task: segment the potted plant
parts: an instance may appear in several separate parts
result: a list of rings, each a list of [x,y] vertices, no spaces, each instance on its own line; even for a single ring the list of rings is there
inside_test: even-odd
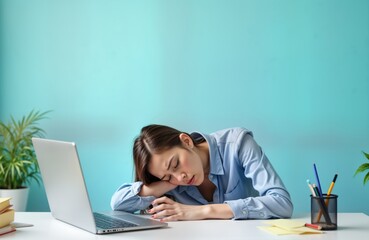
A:
[[[366,175],[364,177],[363,182],[364,186],[368,180],[369,182],[369,161],[368,163],[364,163],[359,166],[355,173],[355,175],[362,172],[366,172],[367,171]],[[369,160],[369,154],[365,152],[363,152],[363,153],[367,160]]]
[[[44,130],[37,126],[39,121],[45,118],[46,114],[50,111],[42,112],[32,110],[27,116],[23,116],[18,122],[11,116],[10,123],[5,123],[0,120],[0,197],[12,197],[13,208],[17,211],[25,211],[28,195],[28,189],[27,185],[31,180],[35,180],[40,185],[40,176],[38,163],[33,148],[31,137],[41,137],[45,134]]]

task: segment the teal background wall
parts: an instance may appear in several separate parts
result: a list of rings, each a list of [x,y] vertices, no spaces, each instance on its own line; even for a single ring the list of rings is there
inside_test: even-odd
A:
[[[253,131],[254,135],[283,179],[292,196],[296,213],[309,211],[309,191],[306,185],[306,178],[315,181],[312,164],[317,163],[323,188],[327,189],[335,173],[339,174],[334,192],[339,195],[339,212],[369,212],[369,185],[363,186],[363,174],[354,177],[354,172],[360,164],[366,161],[361,151],[369,151],[369,2],[364,0],[238,1],[190,1],[54,0],[0,0],[0,118],[5,121],[11,115],[17,118],[34,109],[54,111],[40,125],[48,132],[46,137],[77,142],[93,207],[97,210],[108,210],[111,195],[121,183],[133,181],[133,171],[131,150],[133,139],[144,125],[152,123],[167,124],[188,132],[197,130],[209,133],[219,129],[237,126],[243,126]],[[32,183],[27,211],[49,211],[43,187]]]

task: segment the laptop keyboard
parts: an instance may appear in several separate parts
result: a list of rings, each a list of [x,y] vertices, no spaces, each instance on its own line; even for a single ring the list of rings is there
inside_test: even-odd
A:
[[[119,219],[113,218],[103,214],[99,213],[94,213],[95,223],[96,221],[96,226],[103,229],[125,228],[130,227],[134,227],[139,225],[136,224],[132,224],[134,223],[129,222]]]

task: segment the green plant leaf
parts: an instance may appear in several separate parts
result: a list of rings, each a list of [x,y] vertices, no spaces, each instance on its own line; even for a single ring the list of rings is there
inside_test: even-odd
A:
[[[10,118],[10,122],[6,124],[0,121],[0,188],[6,188],[13,189],[21,187],[26,183],[33,179],[38,183],[40,183],[40,177],[38,163],[33,148],[32,141],[32,137],[42,137],[45,133],[45,131],[37,125],[39,121],[45,118],[50,111],[43,112],[32,110],[28,115],[24,116],[18,121],[12,116]]]
[[[364,178],[363,182],[364,184],[365,185],[368,180],[369,182],[369,171]]]
[[[360,165],[356,171],[355,174],[356,176],[358,173],[365,172],[363,171],[369,170],[369,163],[365,163],[361,165]]]
[[[369,154],[365,152],[362,153],[365,155],[365,156],[368,161],[369,159]]]

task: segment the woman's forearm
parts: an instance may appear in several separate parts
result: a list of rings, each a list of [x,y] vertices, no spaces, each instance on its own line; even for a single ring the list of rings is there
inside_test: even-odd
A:
[[[203,206],[203,219],[230,219],[234,217],[232,210],[228,204],[209,204]]]
[[[169,191],[175,188],[177,186],[165,181],[157,181],[159,182],[155,182],[149,185],[142,185],[141,189],[139,193],[140,196],[151,196],[160,197],[162,196]]]
[[[152,203],[154,207],[149,211],[154,219],[160,219],[163,221],[193,220],[212,219],[229,219],[233,218],[233,214],[232,210],[228,204],[219,204],[197,205],[187,205],[178,203],[167,197],[156,198]]]

